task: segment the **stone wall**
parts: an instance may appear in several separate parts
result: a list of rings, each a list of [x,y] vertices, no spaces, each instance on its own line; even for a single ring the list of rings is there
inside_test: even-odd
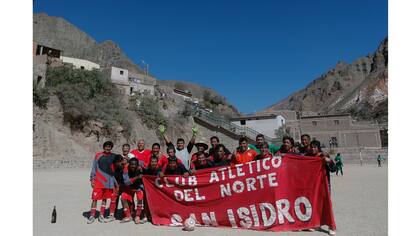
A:
[[[33,162],[33,169],[44,169],[65,168],[90,168],[92,163],[90,162],[92,161],[82,160],[56,160],[46,159],[48,160],[41,159],[43,160],[38,159],[34,159]]]
[[[328,151],[333,159],[337,153],[341,154],[343,158],[344,165],[349,164],[360,164],[360,159],[362,159],[363,166],[365,164],[376,164],[377,162],[377,156],[379,155],[387,160],[388,160],[388,149],[386,148],[336,148],[332,149],[326,149],[323,151]]]

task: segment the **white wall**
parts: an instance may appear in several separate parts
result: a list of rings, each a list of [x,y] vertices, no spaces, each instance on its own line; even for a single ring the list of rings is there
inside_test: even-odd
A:
[[[150,91],[148,92],[153,95],[154,93],[154,85],[156,85],[156,79],[150,76],[147,76],[143,74],[129,72],[129,84],[131,89],[132,87],[133,91],[133,92],[137,92],[142,93],[146,91]]]
[[[128,74],[128,70],[120,68],[114,67],[112,67],[111,70],[111,80],[114,84],[115,83],[123,85],[129,85]],[[122,70],[122,75],[121,73]]]
[[[152,85],[148,85],[136,83],[130,82],[130,87],[134,88],[133,89],[133,92],[138,92],[142,93],[146,91],[147,89],[152,96],[154,93],[154,86]]]
[[[75,58],[61,56],[60,59],[65,63],[70,63],[74,65],[76,69],[81,69],[82,65],[83,66],[85,70],[89,70],[98,69],[100,68],[100,65],[87,60],[86,60]]]
[[[246,120],[246,124],[245,125],[241,125],[239,121],[233,121],[234,124],[241,126],[245,126],[255,130],[260,133],[272,138],[276,138],[275,131],[275,130],[284,125],[285,119],[281,116],[277,116],[276,118],[270,119],[250,120]]]

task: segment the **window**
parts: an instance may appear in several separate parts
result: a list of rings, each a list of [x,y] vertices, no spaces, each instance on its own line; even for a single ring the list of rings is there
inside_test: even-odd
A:
[[[312,121],[312,125],[315,126],[317,126],[317,121]]]
[[[339,125],[339,120],[334,120],[334,125]]]
[[[86,68],[83,66],[81,66],[81,70],[84,70]]]
[[[338,142],[337,137],[331,137],[329,141],[329,144],[330,148],[333,147],[338,147]]]
[[[37,76],[37,83],[38,85],[41,81],[42,80],[42,76]]]
[[[130,87],[130,94],[133,94],[133,87]]]
[[[124,71],[120,70],[120,75],[123,75],[124,73]]]
[[[246,125],[246,120],[240,120],[240,124],[242,125]]]

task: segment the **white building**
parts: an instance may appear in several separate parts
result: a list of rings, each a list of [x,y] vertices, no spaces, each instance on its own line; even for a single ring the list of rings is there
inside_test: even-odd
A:
[[[140,93],[145,93],[154,94],[154,88],[156,84],[156,80],[155,78],[148,75],[136,73],[129,72],[128,76],[129,78],[130,94],[131,94],[135,92]]]
[[[112,68],[107,68],[103,70],[104,75],[109,78],[110,78],[111,82],[119,89],[121,94],[124,94],[129,95],[130,93],[129,79],[128,74],[128,70],[116,67],[110,67]]]
[[[245,126],[255,130],[256,131],[262,134],[271,138],[276,138],[275,131],[277,129],[285,125],[285,120],[283,116],[279,115],[274,115],[273,113],[273,115],[251,116],[243,117],[239,117],[230,119],[231,122],[239,126]]]
[[[130,95],[136,92],[139,93],[145,93],[154,94],[154,88],[156,84],[156,78],[149,75],[134,73],[128,71],[128,70],[116,67],[110,67],[112,68],[107,68],[103,70],[104,75],[109,78],[116,87],[120,89],[120,94]]]
[[[100,65],[87,60],[75,58],[68,57],[62,56],[59,58],[65,63],[69,63],[73,65],[77,69],[91,70],[96,69],[100,69]]]

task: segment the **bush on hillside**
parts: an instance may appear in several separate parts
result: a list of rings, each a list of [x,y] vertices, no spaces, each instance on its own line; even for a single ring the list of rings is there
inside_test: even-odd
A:
[[[208,106],[208,108],[214,108],[218,106],[219,105],[227,105],[226,99],[225,98],[221,96],[216,94],[212,94],[208,89],[204,90],[203,95],[204,104]]]
[[[34,85],[33,90],[33,103],[40,108],[45,110],[47,109],[47,105],[49,101],[49,98],[50,94],[48,89],[45,88],[37,89]]]
[[[180,82],[176,82],[174,85],[175,89],[177,89],[183,91],[186,89],[186,85],[184,83]]]
[[[190,104],[186,103],[184,106],[183,110],[180,113],[181,116],[182,114],[182,117],[186,118],[192,116],[194,112],[193,108]]]
[[[46,88],[58,97],[63,108],[64,117],[64,121],[68,123],[73,130],[77,129],[82,130],[88,120],[98,120],[103,122],[110,135],[116,134],[116,127],[121,125],[125,136],[129,138],[131,126],[126,110],[121,106],[120,101],[121,96],[115,86],[97,70],[91,71],[76,69],[66,66],[60,66],[62,67],[48,68],[46,80]]]
[[[153,97],[151,96],[137,95],[132,97],[130,101],[132,110],[133,109],[139,115],[143,122],[148,128],[157,130],[158,125],[162,124],[166,126],[167,122],[160,110],[159,107],[158,101]]]

